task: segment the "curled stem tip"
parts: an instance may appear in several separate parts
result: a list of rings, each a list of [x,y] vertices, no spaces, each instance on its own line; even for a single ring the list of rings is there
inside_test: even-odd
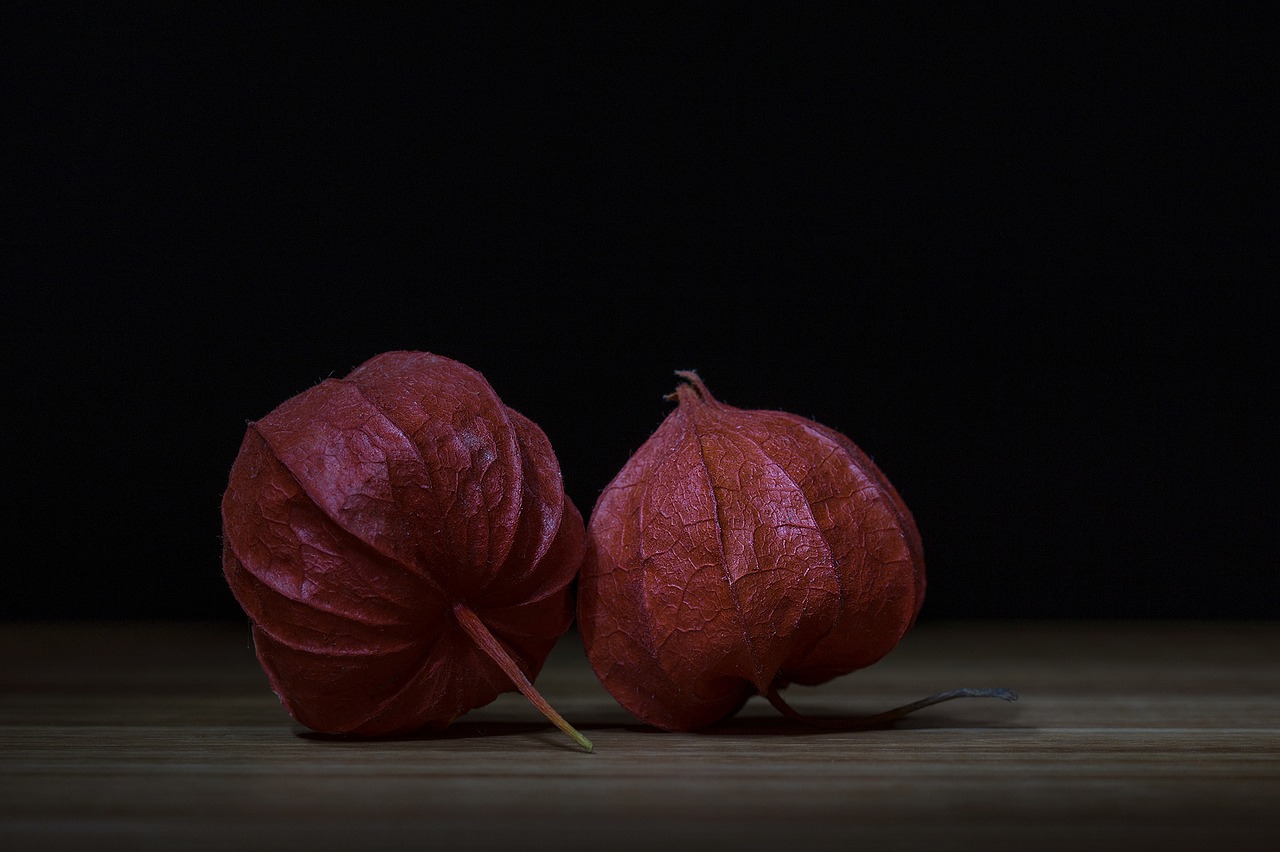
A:
[[[692,370],[678,370],[674,373],[680,378],[684,380],[673,393],[669,394],[664,398],[671,400],[677,400],[681,402],[691,402],[698,401],[713,404],[717,402],[696,372]]]
[[[454,606],[455,616],[463,629],[490,658],[494,660],[518,689],[549,721],[575,741],[588,753],[593,752],[593,743],[574,728],[537,692],[532,683],[514,660],[474,611],[462,604]]]
[[[1014,690],[1003,688],[961,688],[939,692],[914,702],[871,716],[844,718],[811,717],[801,714],[784,701],[776,688],[772,688],[764,697],[786,718],[811,727],[836,730],[868,730],[887,726],[920,709],[959,698],[996,698],[1007,701],[1016,701],[1019,697]]]

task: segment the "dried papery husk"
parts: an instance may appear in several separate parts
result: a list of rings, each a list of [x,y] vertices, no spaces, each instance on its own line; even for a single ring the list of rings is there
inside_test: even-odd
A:
[[[251,621],[257,653],[272,686],[295,719],[318,732],[379,737],[443,727],[459,715],[490,702],[501,692],[518,689],[585,748],[591,745],[552,710],[531,685],[555,642],[572,622],[571,584],[584,556],[582,517],[565,494],[559,465],[546,436],[531,421],[504,405],[480,373],[456,361],[422,352],[392,352],[375,357],[342,379],[329,379],[291,399],[248,427],[223,499],[224,575]]]
[[[916,523],[899,494],[865,453],[839,432],[785,412],[738,409],[716,400],[696,374],[683,371],[675,409],[601,494],[590,519],[588,554],[579,585],[579,625],[591,664],[608,691],[639,720],[668,730],[696,730],[733,715],[753,693],[763,695],[790,716],[797,717],[778,694],[790,683],[816,685],[875,663],[896,646],[918,615],[926,591],[923,549]],[[963,695],[950,693],[926,699],[932,703]]]

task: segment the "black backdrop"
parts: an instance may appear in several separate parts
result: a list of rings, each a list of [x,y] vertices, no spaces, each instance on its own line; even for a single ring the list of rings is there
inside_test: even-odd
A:
[[[1275,384],[1275,321],[1276,147],[1262,134],[1276,101],[1266,28],[1216,7],[1149,5],[1140,16],[995,7],[846,14],[613,12],[607,17],[496,9],[457,14],[379,4],[263,4],[31,10],[8,22],[3,64],[6,232],[4,300],[6,540],[0,618],[238,618],[220,574],[218,502],[245,423],[312,384],[390,348],[434,350],[481,370],[508,404],[540,423],[558,450],[570,495],[583,510],[668,411],[673,369],[696,368],[724,402],[800,413],[841,429],[875,457],[912,506],[923,532],[931,584],[924,617],[1275,617],[1278,594],[1275,422],[1263,410]]]

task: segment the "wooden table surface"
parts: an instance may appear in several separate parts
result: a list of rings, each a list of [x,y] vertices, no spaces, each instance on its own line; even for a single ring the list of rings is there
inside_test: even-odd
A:
[[[268,688],[250,648],[247,629],[236,625],[31,624],[0,626],[0,849],[666,849],[670,848],[923,849],[1280,849],[1280,624],[1086,623],[922,624],[883,663],[820,688],[787,690],[796,708],[810,713],[869,713],[953,686],[1009,686],[1022,693],[1018,704],[975,699],[931,707],[890,730],[835,734],[796,728],[755,698],[733,722],[706,734],[668,734],[640,727],[598,686],[573,633],[562,641],[537,683],[544,695],[596,743],[595,754],[582,753],[514,693],[462,719],[442,736],[354,743],[309,735],[290,720]]]

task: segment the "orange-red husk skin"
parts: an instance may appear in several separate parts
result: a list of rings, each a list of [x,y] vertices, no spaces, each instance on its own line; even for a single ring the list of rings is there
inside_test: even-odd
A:
[[[870,459],[844,435],[801,417],[783,412],[739,409],[715,400],[695,374],[677,390],[678,405],[600,495],[588,525],[588,552],[579,583],[579,625],[589,659],[605,688],[640,721],[668,730],[697,730],[735,714],[748,697],[795,683],[816,685],[874,663],[894,648],[918,615],[925,589],[923,552],[916,524],[898,493]]]
[[[330,379],[296,396],[248,427],[222,502],[224,575],[249,618],[258,656],[274,690],[296,720],[315,731],[356,736],[385,736],[435,728],[515,687],[494,661],[469,638],[453,614],[459,604],[475,612],[531,680],[572,618],[571,583],[585,554],[583,520],[564,492],[559,465],[546,437],[532,422],[503,405],[481,374],[456,361],[422,352],[391,352],[373,358],[342,379]]]

